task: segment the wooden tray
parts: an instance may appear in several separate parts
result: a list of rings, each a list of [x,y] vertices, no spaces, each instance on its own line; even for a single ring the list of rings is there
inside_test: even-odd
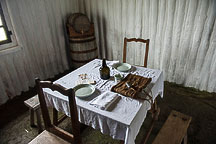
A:
[[[111,90],[111,91],[116,92],[125,96],[130,97],[135,99],[139,99],[138,94],[138,93],[142,91],[142,89],[146,88],[149,83],[150,83],[152,79],[150,78],[146,78],[141,76],[130,74],[128,74],[124,79],[117,84],[112,87]],[[128,86],[129,84],[129,88]]]

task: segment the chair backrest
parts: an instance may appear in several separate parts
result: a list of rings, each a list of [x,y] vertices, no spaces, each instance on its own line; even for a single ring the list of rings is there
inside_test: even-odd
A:
[[[150,40],[148,39],[145,40],[143,39],[129,38],[131,39],[125,38],[124,37],[124,42],[123,57],[123,62],[125,63],[126,62],[127,48],[127,42],[141,42],[146,44],[145,54],[144,61],[144,67],[147,67],[147,63],[148,57],[149,46]]]
[[[73,89],[67,89],[60,85],[56,84],[54,84],[50,81],[41,81],[37,78],[35,79],[38,92],[39,99],[42,113],[43,118],[45,126],[45,129],[68,141],[72,143],[81,144],[80,127],[78,119],[77,108],[75,98],[75,94]],[[73,137],[70,137],[64,130],[59,128],[52,124],[50,118],[47,105],[44,96],[43,88],[48,88],[52,90],[53,91],[57,91],[62,94],[68,97],[69,101],[70,115],[72,126],[72,133]]]

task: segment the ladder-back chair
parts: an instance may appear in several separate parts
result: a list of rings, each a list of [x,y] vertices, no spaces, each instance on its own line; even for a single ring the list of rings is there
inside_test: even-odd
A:
[[[32,144],[44,143],[48,144],[51,143],[55,144],[60,143],[64,143],[81,144],[80,127],[78,119],[77,108],[75,98],[75,94],[73,89],[67,89],[57,84],[53,84],[52,82],[48,81],[41,81],[38,79],[36,79],[36,84],[38,91],[39,100],[40,102],[43,119],[44,120],[45,130],[29,143]],[[72,134],[69,133],[60,128],[53,124],[51,122],[47,106],[46,102],[44,97],[43,88],[49,88],[54,91],[57,91],[64,95],[68,97],[69,100],[70,116],[71,121],[72,125]]]
[[[141,39],[137,38],[139,39],[133,38],[129,38],[131,39],[125,38],[124,37],[124,42],[123,57],[123,62],[126,63],[127,48],[127,42],[141,42],[146,44],[145,54],[144,61],[144,67],[147,67],[147,63],[148,57],[149,46],[150,40],[149,39],[143,40],[145,39]]]

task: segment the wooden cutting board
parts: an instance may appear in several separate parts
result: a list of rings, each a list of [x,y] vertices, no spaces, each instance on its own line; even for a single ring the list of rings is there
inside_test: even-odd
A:
[[[139,99],[138,94],[138,93],[142,91],[142,89],[146,88],[149,83],[150,83],[152,79],[150,78],[143,77],[138,75],[128,74],[124,79],[117,84],[112,87],[111,90],[111,91],[116,92],[125,96],[130,97],[135,99]]]

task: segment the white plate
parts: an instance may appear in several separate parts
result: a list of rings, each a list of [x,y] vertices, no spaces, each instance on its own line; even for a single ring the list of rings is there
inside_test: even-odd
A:
[[[89,84],[80,84],[74,87],[75,95],[76,96],[82,98],[88,97],[89,96],[93,94],[95,90],[95,87],[93,85]]]
[[[131,69],[131,65],[127,63],[117,63],[113,65],[114,68],[121,72],[126,72],[130,70]]]

